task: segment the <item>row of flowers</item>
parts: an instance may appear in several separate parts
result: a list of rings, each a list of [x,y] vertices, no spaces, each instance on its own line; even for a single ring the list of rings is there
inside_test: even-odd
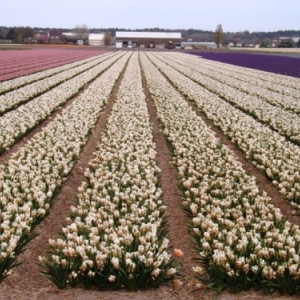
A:
[[[48,76],[32,83],[26,84],[26,85],[4,94],[0,96],[0,115],[12,109],[17,107],[22,104],[27,102],[32,99],[48,91],[62,83],[92,68],[96,66],[103,61],[107,59],[107,57],[99,56],[95,59],[93,58],[88,60],[87,62],[78,66],[74,66],[71,68],[65,68],[63,71],[53,75]]]
[[[53,67],[59,66],[76,61],[82,59],[90,57],[99,55],[99,51],[89,51],[60,50],[56,49],[48,50],[42,49],[44,50],[17,51],[2,51],[0,61],[0,65],[2,68],[0,71],[0,82],[3,81],[37,72]],[[10,71],[11,67],[13,69]]]
[[[67,102],[70,98],[76,94],[92,80],[108,68],[124,54],[119,52],[117,55],[112,55],[109,57],[101,57],[95,62],[90,63],[95,66],[66,81],[47,92],[35,98],[29,102],[11,111],[0,117],[0,126],[2,129],[0,133],[0,152],[4,151],[49,116],[62,105]],[[82,70],[83,67],[78,67]],[[73,73],[69,70],[68,72]]]
[[[36,73],[22,76],[9,80],[5,81],[0,84],[0,94],[3,94],[11,91],[26,85],[34,82],[54,75],[67,70],[70,69],[77,67],[86,63],[90,62],[99,57],[99,54],[98,56],[94,56],[91,58],[87,58],[81,59],[71,63],[66,64],[62,66],[55,67],[55,64],[49,66],[49,69],[44,70]]]
[[[200,84],[213,93],[217,95],[231,104],[257,119],[263,123],[268,125],[272,128],[292,141],[293,141],[300,145],[300,116],[297,114],[279,107],[272,105],[266,101],[257,97],[238,90],[230,85],[226,85],[234,81],[230,79],[222,80],[220,74],[218,80],[211,78],[212,75],[204,68],[198,67],[199,71],[194,71],[194,63],[190,63],[181,55],[179,60],[177,55],[176,61],[170,60],[164,57],[164,61],[177,70],[196,82]],[[300,112],[300,99],[294,99],[294,103]],[[284,99],[282,95],[277,94],[277,98],[281,98],[281,103],[287,103],[286,99]],[[259,90],[256,86],[255,90]]]
[[[33,69],[37,66],[36,65],[40,66],[41,62],[38,58],[34,58],[34,60],[27,60],[29,61],[24,60],[20,62],[14,61],[7,61],[3,63],[0,67],[0,72],[1,76],[12,73],[17,72],[23,69],[29,69],[27,70]],[[43,65],[47,65],[51,62],[53,62],[53,58],[49,57],[47,57],[43,59]],[[63,59],[61,56],[61,63],[63,63],[69,59],[66,55]]]
[[[174,156],[173,163],[177,168],[182,190],[183,206],[189,215],[192,235],[198,251],[199,265],[193,268],[200,279],[208,283],[210,287],[220,290],[228,288],[235,292],[253,287],[258,287],[269,293],[274,290],[295,294],[299,293],[300,275],[300,232],[299,227],[291,224],[284,219],[279,209],[275,208],[267,194],[259,189],[253,177],[249,176],[228,148],[217,139],[214,134],[196,114],[189,105],[150,61],[145,53],[141,53],[141,61],[149,89],[156,106],[158,117],[162,121],[163,130]],[[190,90],[195,89],[191,82],[185,82],[186,88]],[[160,68],[166,69],[150,55]]]
[[[222,52],[216,53],[218,52],[194,52],[195,56],[196,55],[202,54],[201,57],[207,59],[225,63],[245,68],[249,68],[259,70],[258,74],[262,74],[261,70],[270,76],[272,74],[276,74],[281,75],[287,77],[283,81],[289,77],[300,78],[299,61],[299,57],[291,57],[283,55],[280,56],[276,55],[271,55],[244,53]],[[280,80],[277,76],[276,80]]]
[[[178,59],[186,66],[200,73],[205,76],[212,78],[241,92],[241,96],[245,93],[249,96],[251,95],[255,99],[260,99],[265,101],[271,104],[294,112],[300,114],[300,106],[299,102],[300,98],[299,91],[300,93],[299,83],[300,85],[300,79],[295,79],[294,89],[283,86],[280,88],[284,90],[286,94],[276,91],[271,91],[267,86],[271,83],[266,80],[258,86],[254,83],[251,82],[251,78],[248,82],[239,78],[232,77],[230,70],[220,70],[216,68],[214,63],[210,64],[210,61],[205,61],[201,65],[198,59],[196,65],[194,60],[188,60],[181,56],[178,55],[173,58]],[[294,95],[285,95],[289,92]],[[248,74],[249,79],[250,74]]]
[[[10,158],[6,164],[0,166],[0,275],[0,281],[10,274],[12,268],[18,264],[17,260],[18,254],[22,251],[24,246],[34,235],[32,230],[37,223],[48,214],[51,201],[73,166],[89,136],[100,114],[105,107],[115,84],[130,54],[125,54],[105,72],[89,85],[76,99],[45,127],[14,154]]]
[[[285,96],[299,99],[299,85],[300,79],[288,76],[279,75],[272,73],[268,72],[264,72],[256,70],[234,66],[230,64],[227,64],[210,60],[201,59],[190,56],[188,60],[194,63],[194,67],[200,67],[196,70],[201,71],[199,68],[211,71],[215,71],[214,76],[218,74],[216,73],[222,74],[222,80],[230,79],[236,80],[242,84],[244,89],[256,95],[260,95],[261,97],[265,97],[265,93],[270,95],[269,100],[273,102],[272,95],[279,94],[285,98]],[[176,57],[178,56],[174,53],[169,57]],[[260,88],[256,91],[253,87],[257,87]],[[240,85],[235,86],[240,89]],[[278,106],[281,104],[277,102]]]
[[[43,270],[58,287],[63,288],[68,284],[72,286],[80,284],[86,287],[94,285],[99,288],[110,286],[118,289],[124,287],[130,290],[155,286],[163,281],[172,279],[177,271],[174,267],[175,259],[169,254],[168,239],[166,239],[166,221],[164,215],[165,207],[162,201],[162,191],[158,180],[160,171],[155,162],[156,152],[152,134],[152,129],[143,90],[137,52],[134,52],[128,64],[121,84],[118,91],[117,98],[96,151],[85,173],[86,179],[78,189],[77,206],[72,208],[72,212],[61,232],[60,238],[50,240],[51,252],[47,257],[40,258]]]
[[[257,168],[265,173],[265,174],[285,197],[290,200],[293,206],[300,211],[300,173],[299,168],[300,162],[299,151],[299,147],[290,142],[286,141],[284,137],[273,131],[266,126],[254,120],[253,118],[237,109],[190,79],[164,63],[160,60],[156,59],[154,55],[149,54],[151,59],[176,87],[190,99],[194,101],[197,107],[206,114],[206,116],[228,136],[244,153],[247,159],[253,163]]]

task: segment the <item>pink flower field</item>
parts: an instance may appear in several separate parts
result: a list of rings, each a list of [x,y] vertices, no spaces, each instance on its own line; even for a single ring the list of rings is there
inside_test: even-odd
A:
[[[78,60],[98,55],[105,51],[89,49],[84,50],[56,49],[34,49],[32,50],[25,50],[3,51],[0,52],[0,82],[48,69],[71,63]]]

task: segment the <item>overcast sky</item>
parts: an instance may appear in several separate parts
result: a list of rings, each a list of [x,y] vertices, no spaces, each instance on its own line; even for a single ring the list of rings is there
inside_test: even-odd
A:
[[[62,28],[73,28],[78,25],[85,24],[90,28],[112,28],[139,29],[157,27],[167,29],[198,29],[214,31],[217,25],[221,24],[225,32],[234,32],[247,30],[251,32],[258,31],[300,30],[300,0],[13,0],[3,1],[0,5],[0,26],[20,26]]]

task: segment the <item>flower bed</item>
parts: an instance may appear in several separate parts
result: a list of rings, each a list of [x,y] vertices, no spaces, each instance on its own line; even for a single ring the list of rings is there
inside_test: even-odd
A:
[[[186,60],[194,63],[194,68],[198,67],[215,71],[218,70],[222,75],[228,79],[234,79],[240,82],[248,84],[247,87],[252,86],[263,88],[264,91],[269,92],[273,92],[278,93],[292,97],[299,98],[299,78],[292,77],[288,76],[284,76],[253,69],[245,68],[232,65],[215,61],[203,59],[193,56],[189,56]],[[170,57],[177,56],[174,52]],[[197,68],[197,71],[200,71],[199,68]],[[227,80],[224,77],[223,80]],[[254,88],[252,91],[255,92]],[[256,91],[257,92],[261,91],[260,90]]]
[[[155,105],[159,122],[173,158],[172,162],[178,176],[183,207],[190,222],[185,233],[190,233],[196,249],[194,271],[201,283],[191,279],[191,273],[183,274],[183,286],[188,289],[204,286],[222,290],[228,288],[233,292],[257,287],[268,293],[276,290],[282,293],[299,294],[300,273],[299,268],[300,234],[299,227],[288,222],[264,191],[259,189],[253,177],[246,172],[234,154],[216,138],[212,131],[195,112],[197,107],[235,143],[255,166],[266,174],[287,198],[295,202],[299,194],[299,147],[287,141],[280,135],[195,82],[194,73],[182,74],[183,70],[192,70],[192,58],[179,54],[128,51],[107,57],[100,65],[77,76],[54,88],[51,98],[65,103],[64,89],[71,91],[93,80],[65,109],[0,167],[0,282],[18,265],[18,255],[35,235],[34,230],[36,224],[49,213],[53,199],[69,174],[108,100],[117,99],[113,107],[93,158],[85,172],[85,180],[78,189],[77,204],[67,218],[59,237],[53,235],[50,240],[51,251],[39,260],[42,271],[60,288],[68,286],[103,287],[134,290],[150,287],[175,278],[178,273],[177,258],[183,255],[177,248],[171,253],[166,235],[168,227],[160,182],[160,172],[156,164],[156,151],[143,90],[148,90]],[[24,117],[37,121],[56,107],[50,98],[39,96],[36,104],[33,99],[25,105]],[[8,285],[16,282],[32,271],[28,264],[22,269],[17,268],[9,283],[3,282],[1,291],[12,291]],[[109,98],[115,83],[130,56],[130,60],[116,97]],[[9,129],[5,136],[13,136],[19,129],[3,122],[2,129]],[[27,125],[27,119],[22,118],[22,111],[15,109],[20,128]],[[138,55],[146,78],[146,86],[142,85]],[[289,94],[294,86],[283,78],[280,90],[289,85]],[[32,244],[29,256],[38,258]],[[38,273],[30,280],[39,286]],[[270,85],[273,79],[266,75],[263,80]],[[174,280],[172,285],[177,288],[182,282]],[[180,234],[181,243],[189,237]],[[192,109],[187,97],[195,102]],[[46,239],[40,239],[37,244],[47,243]],[[170,65],[175,56],[178,64]],[[177,224],[185,225],[179,217]],[[181,294],[176,289],[172,296]],[[54,224],[56,215],[49,223]],[[169,285],[162,291],[171,290]],[[8,113],[0,117],[3,121]],[[184,261],[190,265],[189,257]],[[27,288],[27,281],[21,283]],[[176,186],[166,186],[177,190]]]
[[[0,152],[2,152],[12,145],[29,131],[43,121],[68,100],[82,89],[89,82],[94,79],[116,61],[122,54],[118,54],[108,58],[106,57],[100,57],[97,61],[93,62],[87,67],[79,67],[79,69],[74,71],[70,70],[66,71],[66,77],[69,77],[69,80],[64,82],[47,92],[35,98],[29,102],[7,113],[0,118],[0,125],[2,129],[0,133]],[[33,94],[37,93],[36,91],[29,88],[29,93]],[[83,73],[75,76],[77,72]]]
[[[12,109],[17,107],[22,104],[27,102],[32,99],[48,91],[62,83],[96,66],[107,58],[106,56],[101,56],[96,59],[91,59],[84,64],[80,64],[79,66],[75,66],[67,69],[52,76],[48,76],[42,79],[26,85],[22,87],[14,89],[14,90],[3,95],[0,95],[0,115]]]
[[[257,79],[258,74],[248,69],[244,69],[237,72],[233,66],[228,64],[221,64],[221,63],[203,59],[199,60],[192,56],[183,56],[178,53],[174,53],[168,57],[168,58],[185,66],[205,76],[212,78],[237,90],[264,100],[276,106],[285,108],[292,111],[299,112],[300,108],[299,102],[300,98],[300,79],[288,77],[287,79],[276,83],[272,81],[272,77],[265,72],[261,72],[259,80]]]
[[[82,59],[93,56],[99,55],[99,51],[84,50],[80,51],[64,50],[46,50],[14,51],[2,51],[0,61],[0,82],[3,81],[37,72],[47,69],[66,64]]]
[[[300,145],[300,120],[299,116],[300,110],[300,99],[291,99],[278,94],[270,100],[271,104],[265,100],[241,91],[236,87],[228,86],[224,81],[231,83],[231,79],[223,80],[224,76],[218,75],[219,80],[213,78],[204,70],[197,72],[192,68],[193,64],[189,64],[182,55],[180,59],[175,61],[167,59],[166,57],[163,59],[168,65],[182,73],[208,90],[217,95],[221,98],[267,125],[292,141]],[[296,112],[284,110],[286,109],[272,105],[279,102],[283,106]],[[235,86],[239,86],[239,83],[235,83]],[[252,88],[258,90],[256,86]]]
[[[245,53],[224,53],[204,52],[200,52],[196,53],[191,51],[191,54],[200,56],[206,59],[212,60],[235,65],[274,73],[291,76],[295,77],[300,78],[300,59],[296,57],[290,57],[274,55],[255,54]]]
[[[266,126],[258,122],[248,115],[242,112],[190,79],[151,55],[151,59],[156,64],[178,89],[194,101],[198,108],[205,113],[210,120],[222,130],[224,134],[230,138],[244,153],[247,159],[251,161],[257,168],[265,173],[265,174],[286,198],[289,199],[296,209],[300,211],[300,175],[298,167],[300,163],[299,151],[299,147],[289,142],[283,137]]]
[[[21,76],[10,80],[5,81],[0,84],[0,94],[3,94],[11,91],[26,85],[37,81],[54,75],[59,73],[79,66],[92,61],[98,58],[100,56],[94,56],[91,58],[87,58],[64,65],[63,66],[55,67],[42,71],[33,74]]]
[[[227,288],[234,292],[248,289],[253,286],[258,287],[267,292],[274,290],[297,295],[300,277],[299,247],[300,235],[299,227],[291,224],[284,219],[279,210],[274,207],[270,198],[263,192],[259,190],[253,177],[247,175],[232,153],[215,137],[213,133],[205,124],[192,110],[187,103],[146,57],[143,52],[141,61],[152,97],[157,109],[158,116],[164,127],[164,132],[174,156],[173,162],[177,169],[182,188],[183,204],[190,217],[193,239],[198,248],[199,261],[204,263],[205,273],[200,265],[194,268],[200,279],[208,283],[214,288],[220,290]]]
[[[73,210],[61,232],[61,237],[55,240],[50,240],[51,254],[48,258],[41,258],[42,265],[46,273],[55,284],[62,288],[69,284],[73,286],[80,283],[87,287],[94,285],[100,288],[111,286],[118,289],[124,287],[132,291],[138,288],[145,288],[158,285],[163,281],[172,279],[177,271],[173,266],[174,260],[168,252],[168,241],[165,237],[165,220],[163,215],[165,208],[162,202],[162,193],[158,179],[160,170],[156,165],[155,158],[156,154],[149,117],[145,100],[138,61],[138,54],[134,53],[130,60],[107,124],[106,131],[102,135],[96,152],[85,173],[86,179],[78,190],[77,206]]]
[[[77,159],[81,149],[86,142],[90,132],[109,98],[112,89],[128,58],[129,54],[122,56],[112,67],[95,81],[68,107],[31,140],[10,158],[6,164],[0,166],[0,247],[1,251],[0,262],[0,281],[10,273],[10,269],[16,266],[17,257],[29,240],[34,237],[32,230],[37,223],[47,215],[53,198]]]

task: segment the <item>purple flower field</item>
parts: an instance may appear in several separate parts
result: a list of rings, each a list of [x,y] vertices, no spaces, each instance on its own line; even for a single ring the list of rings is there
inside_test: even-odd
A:
[[[295,77],[300,78],[300,57],[291,57],[280,55],[253,54],[247,53],[232,53],[224,52],[226,53],[214,52],[189,52],[195,55],[201,56],[206,59],[212,60],[235,65],[274,73],[291,76]]]

